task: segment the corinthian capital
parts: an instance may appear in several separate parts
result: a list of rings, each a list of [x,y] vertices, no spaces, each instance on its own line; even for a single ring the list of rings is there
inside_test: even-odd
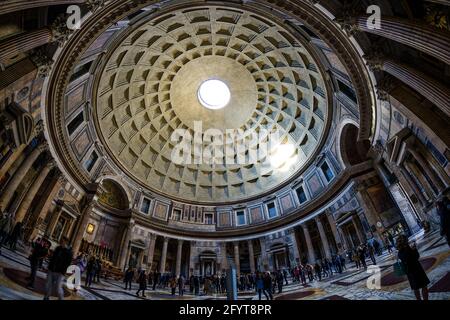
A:
[[[93,12],[95,12],[104,6],[107,1],[105,0],[86,0],[85,4],[88,9]]]
[[[68,20],[68,16],[66,15],[59,15],[55,20],[51,27],[53,37],[53,41],[58,43],[59,46],[62,47],[69,37],[72,34],[73,30],[69,29],[67,24]]]
[[[387,101],[388,100],[389,100],[390,93],[395,87],[395,83],[394,79],[390,76],[386,75],[379,82],[376,87],[378,99]]]
[[[32,51],[30,57],[33,62],[38,68],[38,72],[37,76],[41,78],[44,78],[48,76],[51,70],[51,66],[53,65],[54,61],[53,59],[48,56],[45,50],[41,47]]]
[[[47,142],[48,141],[44,141],[40,144],[39,144],[37,148],[42,152],[45,152],[49,150],[49,146]]]
[[[336,18],[336,22],[338,22],[343,30],[349,35],[354,35],[358,30],[358,26],[356,17],[360,14],[360,7],[357,2],[353,1],[346,1],[343,6],[341,10],[341,15]]]
[[[364,55],[364,59],[366,59],[366,63],[369,68],[373,71],[382,71],[385,59],[383,54],[379,49],[375,48],[371,48],[368,53]]]

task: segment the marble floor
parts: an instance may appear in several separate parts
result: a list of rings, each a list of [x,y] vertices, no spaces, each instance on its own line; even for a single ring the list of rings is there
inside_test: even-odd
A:
[[[369,264],[368,271],[356,269],[353,264],[347,264],[347,270],[340,274],[336,274],[331,277],[309,283],[305,286],[299,284],[291,283],[283,288],[283,292],[274,294],[275,300],[413,300],[414,296],[405,277],[394,276],[392,264],[396,261],[395,255],[386,252],[381,256],[377,257],[378,270]],[[421,256],[421,262],[431,282],[429,287],[431,300],[450,300],[450,249],[445,240],[436,232],[435,232],[427,235],[419,234],[415,237]],[[39,270],[35,290],[27,289],[25,279],[29,271],[29,264],[26,254],[19,251],[13,252],[6,248],[2,248],[0,259],[0,300],[42,300],[46,274]],[[82,286],[81,290],[73,291],[65,288],[65,300],[167,300],[172,299],[197,300],[226,299],[225,295],[217,295],[211,296],[205,295],[195,296],[188,293],[183,296],[171,296],[168,290],[160,289],[147,291],[145,298],[135,296],[138,284],[133,284],[132,290],[124,290],[123,283],[119,281],[102,279],[99,283],[95,283],[89,288]],[[254,300],[258,299],[254,292],[240,292],[237,299],[248,300]]]

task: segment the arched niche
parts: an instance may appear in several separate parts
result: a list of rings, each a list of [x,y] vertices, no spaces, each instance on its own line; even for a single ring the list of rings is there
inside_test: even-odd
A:
[[[367,154],[369,150],[370,146],[370,142],[367,140],[358,140],[359,134],[359,128],[355,124],[351,123],[346,123],[342,128],[339,144],[340,144],[341,156],[343,162],[346,167],[356,165],[363,162],[367,160]]]
[[[101,187],[97,193],[98,197],[98,202],[101,204],[114,209],[121,210],[127,210],[130,206],[130,202],[128,198],[127,194],[123,187],[115,181],[110,179],[104,179],[101,183]]]

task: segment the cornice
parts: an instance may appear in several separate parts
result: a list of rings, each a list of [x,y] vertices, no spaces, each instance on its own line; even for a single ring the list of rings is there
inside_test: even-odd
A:
[[[323,191],[321,195],[310,202],[304,207],[299,208],[293,212],[282,216],[278,219],[272,220],[268,223],[240,228],[233,228],[211,232],[196,230],[194,231],[181,229],[170,226],[166,223],[160,222],[138,213],[133,212],[133,216],[137,224],[163,234],[166,234],[173,238],[184,237],[208,240],[217,240],[233,238],[255,238],[260,237],[266,234],[277,232],[283,229],[289,228],[301,223],[302,220],[326,207],[331,202],[356,178],[360,178],[375,171],[370,161],[368,161],[344,170],[335,182],[330,187]]]

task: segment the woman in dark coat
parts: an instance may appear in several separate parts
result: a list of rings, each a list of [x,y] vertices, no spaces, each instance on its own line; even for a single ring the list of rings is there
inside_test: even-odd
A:
[[[413,290],[417,300],[428,300],[428,289],[427,287],[430,282],[422,266],[419,261],[420,256],[415,244],[411,247],[408,242],[408,238],[404,235],[400,235],[397,240],[398,258],[402,263],[403,267],[408,279],[412,290]]]
[[[147,276],[145,272],[145,270],[142,270],[139,275],[137,281],[139,285],[139,288],[136,294],[138,297],[141,290],[142,292],[142,297],[146,297],[145,292],[145,291],[147,288]]]

